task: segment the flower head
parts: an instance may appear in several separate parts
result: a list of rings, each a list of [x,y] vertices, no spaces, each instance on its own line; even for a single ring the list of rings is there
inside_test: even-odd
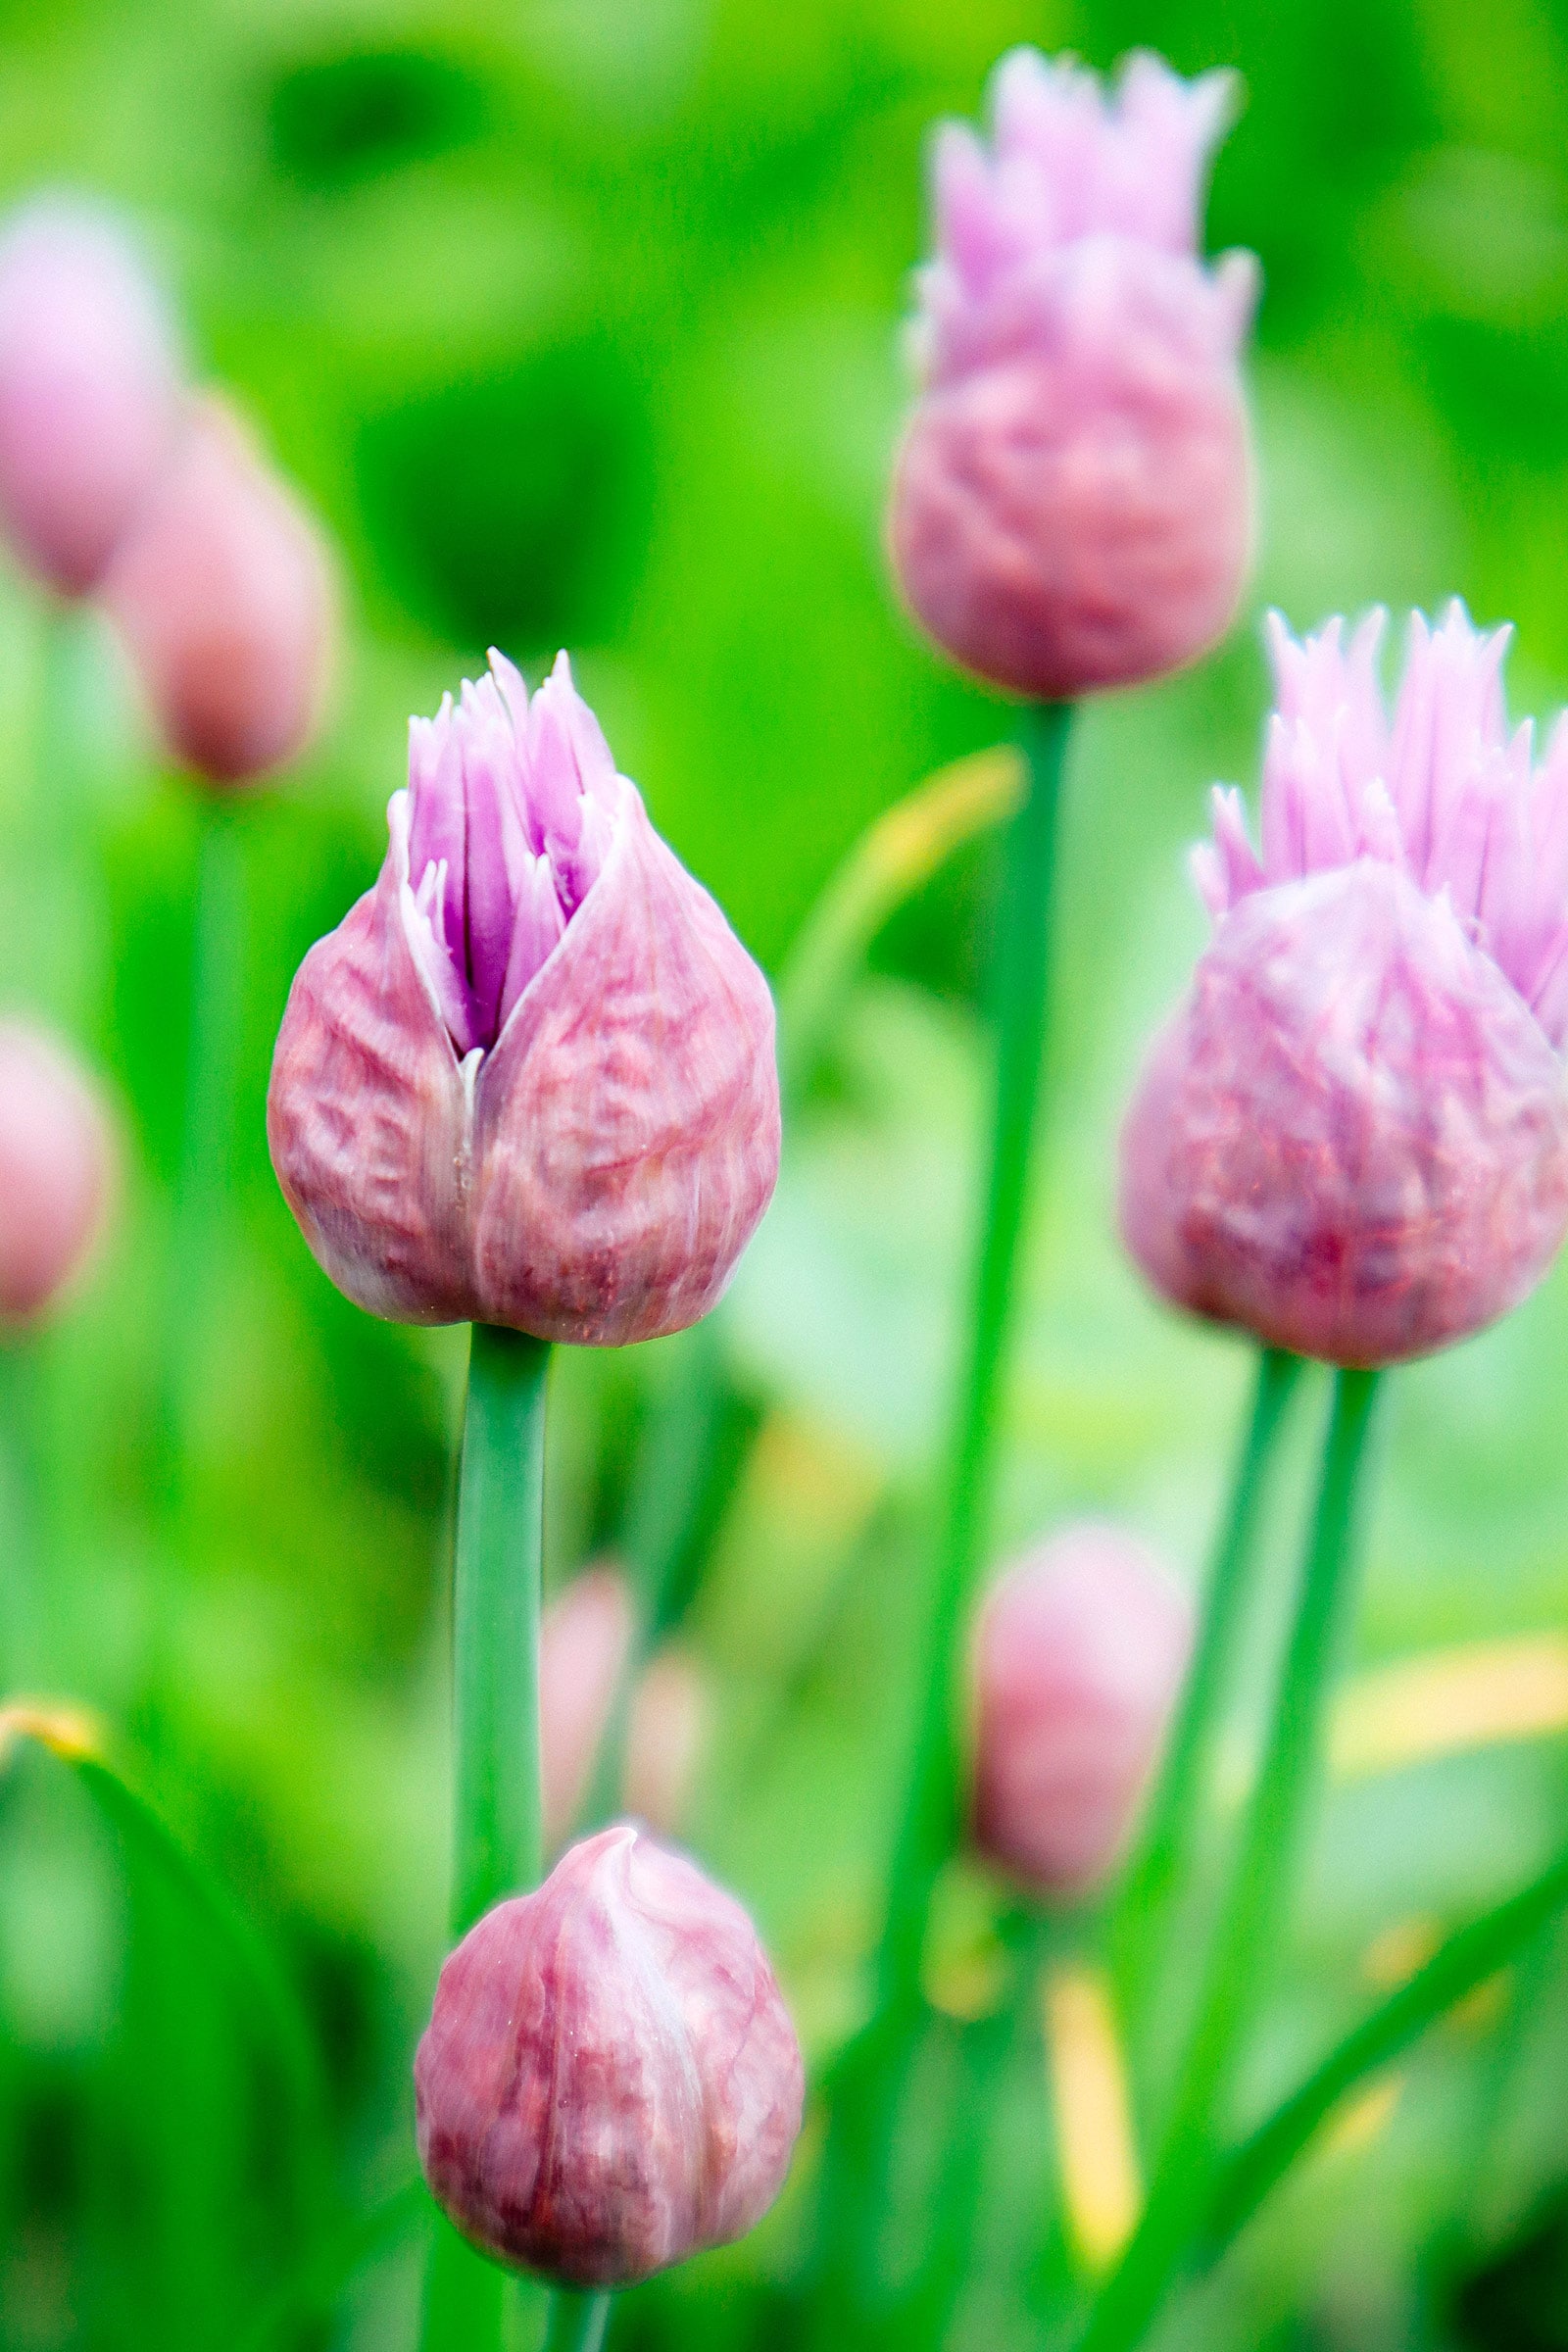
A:
[[[27,1324],[44,1314],[84,1263],[101,1229],[111,1186],[114,1152],[110,1124],[99,1098],[77,1066],[54,1040],[22,1020],[0,1021],[0,1324]]]
[[[171,322],[142,263],[113,215],[80,201],[49,196],[23,207],[0,239],[0,516],[23,559],[61,593],[78,596],[95,586],[167,458],[178,421],[182,392]]]
[[[1279,699],[1265,752],[1260,853],[1250,845],[1239,794],[1215,791],[1213,841],[1195,854],[1195,874],[1216,923],[1188,999],[1155,1045],[1122,1140],[1122,1226],[1132,1251],[1158,1288],[1180,1302],[1302,1352],[1364,1365],[1420,1353],[1485,1326],[1534,1288],[1568,1228],[1568,1112],[1560,1054],[1568,1025],[1568,734],[1560,725],[1538,767],[1530,726],[1507,730],[1499,675],[1508,632],[1478,633],[1456,603],[1436,631],[1413,615],[1403,680],[1391,715],[1378,686],[1381,612],[1347,637],[1339,620],[1300,644],[1270,622]]]
[[[1122,1851],[1162,1740],[1190,1652],[1191,1609],[1155,1555],[1127,1531],[1088,1522],[1063,1530],[1017,1562],[989,1593],[978,1624],[972,1666],[975,1738],[973,1831],[979,1848],[1026,1884],[1053,1897],[1076,1897],[1101,1883]]]
[[[1231,77],[1215,73],[1188,85],[1150,54],[1130,58],[1112,94],[1085,70],[1021,49],[1003,60],[994,79],[991,148],[963,125],[944,125],[934,151],[937,258],[920,275],[916,349],[923,384],[899,459],[890,527],[895,564],[910,606],[935,637],[965,665],[1012,690],[1048,700],[1152,676],[1197,657],[1225,630],[1239,597],[1252,543],[1250,465],[1237,361],[1256,296],[1255,265],[1234,254],[1210,272],[1198,258],[1202,180],[1230,108]]]
[[[533,698],[509,662],[492,654],[491,675],[411,730],[410,784],[389,806],[390,849],[378,883],[305,961],[293,987],[274,1060],[268,1120],[275,1170],[312,1248],[338,1285],[369,1310],[410,1321],[484,1320],[583,1344],[618,1344],[683,1328],[714,1304],[770,1196],[778,1167],[779,1117],[771,999],[765,981],[714,906],[651,828],[635,786],[619,774],[564,657]]]
[[[621,1679],[629,1663],[635,1628],[632,1595],[624,1574],[603,1564],[583,1571],[552,1598],[542,1614],[539,1654],[541,1790],[546,1844],[553,1849],[570,1831],[584,1805]],[[662,1833],[677,1827],[693,1783],[705,1730],[706,1692],[696,1664],[677,1644],[665,1643],[644,1669],[632,1699],[626,1735],[624,1800],[629,1813]]]
[[[297,756],[319,720],[335,657],[337,592],[321,532],[224,404],[212,397],[192,405],[182,433],[109,568],[103,591],[170,749],[216,787],[244,783]]]
[[[576,2284],[622,2285],[750,2230],[778,2195],[801,2125],[804,2083],[800,2049],[771,1970],[746,1912],[686,1860],[622,1826],[574,1845],[536,1892],[505,1901],[483,1918],[447,1960],[416,2064],[418,2147],[429,2186],[461,2231],[496,2258]]]

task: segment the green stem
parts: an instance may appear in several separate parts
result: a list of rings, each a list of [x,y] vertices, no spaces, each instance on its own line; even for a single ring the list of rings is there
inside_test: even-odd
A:
[[[453,1617],[455,1792],[452,1932],[456,1941],[503,1896],[535,1886],[541,1873],[537,1647],[541,1590],[545,1404],[549,1347],[524,1335],[477,1324],[473,1327],[457,1526]]]
[[[1200,2256],[1205,2265],[1216,2262],[1304,2150],[1322,2124],[1350,2090],[1413,2044],[1430,2027],[1502,1968],[1568,1904],[1568,1856],[1566,1852],[1526,1888],[1448,1937],[1428,1962],[1347,2035],[1280,2107],[1227,2157],[1212,2190]]]
[[[1329,1691],[1330,1674],[1352,1586],[1356,1495],[1378,1374],[1348,1370],[1338,1373],[1315,1517],[1269,1745],[1248,1810],[1236,1862],[1205,1972],[1197,2023],[1180,2077],[1173,2117],[1143,2219],[1121,2263],[1104,2289],[1080,2339],[1080,2352],[1126,2352],[1139,2342],[1182,2267],[1190,2240],[1200,2227],[1212,2171],[1215,2119],[1247,2030],[1259,2005],[1270,1948],[1277,1936]]]
[[[542,1864],[539,1778],[538,1632],[541,1597],[545,1409],[549,1346],[524,1335],[477,1324],[472,1332],[456,1536],[453,1615],[454,1839],[451,1925],[455,1942],[502,1897],[537,1884]],[[432,2244],[425,2293],[422,2352],[485,2352],[503,2342],[507,2276],[466,2245],[443,2220]]]
[[[608,2329],[612,2300],[608,2293],[559,2288],[552,2298],[544,2352],[601,2352]]]
[[[46,1668],[44,1655],[39,1445],[38,1354],[36,1342],[23,1335],[0,1334],[0,1544],[7,1566],[0,1587],[0,1694],[36,1688]]]
[[[968,1355],[953,1440],[943,1526],[919,1672],[919,1706],[906,1806],[894,1852],[878,1969],[878,2008],[889,2013],[917,2005],[926,1916],[934,1882],[953,1845],[959,1801],[953,1678],[963,1614],[984,1545],[992,1488],[1000,1393],[1009,1333],[1046,1034],[1050,935],[1061,776],[1071,714],[1070,705],[1047,705],[1031,710],[1026,720],[1027,793],[1010,833],[1006,895],[999,943],[999,1025],[990,1179],[976,1273]]]
[[[926,1599],[916,1716],[904,1809],[891,1860],[871,2023],[837,2072],[819,2191],[818,2316],[830,2339],[865,2288],[865,2254],[884,2184],[902,2083],[921,2030],[921,1971],[927,1915],[936,1880],[953,1847],[959,1820],[959,1772],[953,1686],[963,1614],[984,1546],[991,1495],[997,1419],[1033,1145],[1046,1030],[1051,918],[1061,779],[1072,708],[1052,704],[1030,710],[1023,725],[1028,776],[1024,799],[1010,829],[997,968],[998,1037],[989,1184],[977,1256],[967,1356],[955,1418],[941,1533]]]
[[[1260,1352],[1250,1421],[1236,1464],[1227,1515],[1219,1535],[1205,1595],[1200,1636],[1139,1852],[1118,1895],[1114,1941],[1132,1948],[1126,2007],[1135,2016],[1161,1970],[1168,1905],[1189,1873],[1202,1797],[1211,1770],[1223,1700],[1250,1594],[1265,1486],[1285,1414],[1304,1366],[1301,1358],[1267,1347]]]

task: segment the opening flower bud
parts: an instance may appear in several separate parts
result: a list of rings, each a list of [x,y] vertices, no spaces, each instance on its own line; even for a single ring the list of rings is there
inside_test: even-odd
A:
[[[1162,1742],[1191,1651],[1192,1618],[1189,1603],[1148,1545],[1116,1526],[1087,1523],[1068,1528],[1025,1556],[992,1589],[979,1619],[972,1660],[974,1738],[973,1837],[978,1847],[1016,1879],[1051,1897],[1073,1898],[1094,1889],[1123,1853]]]
[[[211,397],[193,405],[176,447],[116,557],[104,585],[105,598],[170,750],[213,784],[246,782],[297,756],[319,720],[336,656],[336,590],[321,533],[224,404]]]
[[[156,479],[174,438],[182,393],[172,332],[162,302],[115,217],[80,201],[52,197],[35,200],[15,216],[0,241],[0,516],[22,559],[60,593],[75,597],[94,587]]]
[[[963,125],[945,125],[935,147],[936,258],[921,274],[915,345],[922,386],[897,461],[890,524],[893,564],[912,612],[956,661],[999,685],[1043,701],[1150,678],[1192,661],[1215,642],[1233,617],[1250,560],[1253,532],[1250,440],[1237,362],[1256,299],[1256,265],[1239,253],[1207,270],[1198,257],[1202,176],[1231,106],[1231,77],[1215,73],[1187,85],[1151,54],[1129,59],[1111,95],[1085,70],[1021,49],[1004,59],[994,78],[990,148]]]
[[[577,2285],[620,2286],[749,2230],[777,2197],[800,2128],[805,2084],[799,2043],[749,1916],[691,1863],[623,1826],[573,1846],[537,1891],[503,1902],[481,1920],[446,1961],[416,2065],[418,2148],[431,2190],[460,2230],[497,2260]]]
[[[586,1569],[554,1596],[542,1613],[539,1659],[542,1815],[546,1846],[553,1849],[568,1835],[584,1807],[634,1633],[632,1597],[624,1575],[610,1566]],[[624,1795],[627,1811],[659,1832],[678,1829],[695,1778],[706,1726],[705,1690],[698,1667],[682,1650],[666,1643],[646,1666],[634,1693],[626,1732]]]
[[[1384,615],[1373,614],[1345,645],[1339,620],[1300,645],[1271,621],[1279,709],[1268,729],[1260,857],[1250,847],[1239,794],[1216,792],[1214,837],[1195,864],[1216,924],[1186,1000],[1155,1043],[1122,1135],[1121,1222],[1128,1246],[1152,1284],[1173,1301],[1298,1352],[1364,1367],[1418,1355],[1486,1326],[1534,1288],[1568,1231],[1568,1111],[1560,1051],[1568,1028],[1568,733],[1560,725],[1539,770],[1528,725],[1508,734],[1498,675],[1508,632],[1480,635],[1457,604],[1435,634],[1413,615],[1405,674],[1391,722],[1378,686],[1377,660]]]
[[[618,774],[594,716],[575,692],[564,654],[532,699],[512,663],[492,653],[490,676],[411,728],[410,785],[389,806],[390,848],[377,884],[306,958],[292,990],[274,1058],[268,1118],[274,1168],[311,1248],[337,1285],[368,1310],[415,1323],[472,1319],[582,1344],[625,1344],[684,1328],[715,1304],[773,1190],[780,1147],[773,1006],[766,982],[714,905],[652,829],[635,787]]]
[[[0,1322],[24,1325],[44,1313],[82,1266],[100,1231],[110,1191],[114,1156],[110,1124],[100,1100],[74,1060],[49,1037],[22,1020],[0,1020]]]

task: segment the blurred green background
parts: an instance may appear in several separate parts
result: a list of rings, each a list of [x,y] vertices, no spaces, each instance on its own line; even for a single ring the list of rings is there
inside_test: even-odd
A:
[[[209,1199],[199,1319],[179,1332],[186,1459],[172,1515],[162,1411],[200,809],[192,787],[159,772],[91,618],[53,622],[20,580],[0,597],[0,994],[66,1026],[113,1084],[126,1136],[119,1214],[94,1277],[26,1365],[7,1360],[14,1463],[35,1461],[40,1506],[4,1563],[4,1681],[101,1709],[178,1831],[285,1959],[326,2054],[329,2177],[303,2179],[255,2005],[192,1912],[49,1756],[19,1750],[0,1784],[0,2342],[11,2352],[242,2343],[318,2223],[368,2209],[411,2169],[411,2059],[441,1947],[446,1897],[445,1536],[463,1341],[377,1326],[341,1301],[308,1256],[270,1175],[262,1117],[270,1044],[297,959],[374,875],[410,710],[428,710],[494,638],[534,670],[565,642],[626,773],[769,969],[867,821],[943,760],[1007,736],[1009,710],[956,679],[898,614],[880,552],[882,486],[906,388],[898,331],[925,231],[919,159],[932,117],[975,110],[991,61],[1023,38],[1107,66],[1133,44],[1243,72],[1248,104],[1215,174],[1210,242],[1254,247],[1266,274],[1255,364],[1264,531],[1253,612],[1198,674],[1089,711],[1072,748],[1047,1139],[997,1538],[999,1554],[1073,1510],[1123,1512],[1198,1573],[1248,1375],[1243,1349],[1177,1325],[1143,1298],[1117,1255],[1110,1212],[1114,1126],[1144,1038],[1202,934],[1179,862],[1213,776],[1252,783],[1266,689],[1255,617],[1466,597],[1479,619],[1514,618],[1513,705],[1548,717],[1568,685],[1568,21],[1531,0],[1034,7],[987,0],[562,0],[531,6],[0,0],[0,188],[71,184],[125,204],[182,304],[196,367],[235,388],[342,547],[351,632],[336,719],[318,753],[239,814],[247,917],[233,944],[245,1026],[224,1190]],[[813,2057],[852,2028],[908,1698],[909,1596],[955,1340],[984,1072],[983,960],[994,856],[959,858],[890,926],[790,1144],[778,1200],[722,1313],[722,1341],[753,1426],[691,1622],[715,1703],[693,1844],[757,1909]],[[1320,2159],[1170,2333],[1173,2344],[1528,2348],[1568,2338],[1568,1950],[1547,1946],[1481,2018],[1441,2034],[1374,2131]],[[1568,1290],[1560,1273],[1502,1329],[1394,1384],[1360,1655],[1559,1625],[1568,1606]],[[1366,1948],[1391,1922],[1457,1920],[1534,1868],[1568,1818],[1563,1750],[1542,1741],[1386,1777],[1333,1795],[1254,2099],[1367,1998]],[[956,2345],[1041,2344],[1064,2250],[1046,2228],[1052,2124],[1039,2048],[1023,2049],[1004,2105]],[[559,1576],[617,1536],[657,1351],[558,1363],[550,1549]],[[802,2222],[800,2185],[757,2237],[625,2302],[615,2345],[785,2343],[778,2300]],[[329,2317],[286,2322],[277,2344],[413,2345],[418,2229],[364,2266]],[[939,2045],[887,2264],[895,2273],[923,2225],[919,2150],[942,2128]],[[147,1724],[154,1593],[172,1576],[175,1719]],[[960,1943],[991,1897],[960,1881],[947,1909]]]

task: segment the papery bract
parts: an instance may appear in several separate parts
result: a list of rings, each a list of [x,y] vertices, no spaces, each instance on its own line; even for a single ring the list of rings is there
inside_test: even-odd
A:
[[[1265,760],[1261,856],[1249,843],[1239,795],[1216,793],[1214,841],[1195,860],[1216,926],[1188,997],[1155,1044],[1122,1137],[1121,1223],[1130,1249],[1154,1285],[1181,1305],[1247,1328],[1271,1344],[1349,1365],[1378,1365],[1424,1352],[1486,1326],[1535,1286],[1568,1231],[1568,1112],[1560,1049],[1568,1026],[1568,735],[1560,726],[1539,770],[1529,726],[1507,733],[1498,675],[1507,632],[1479,635],[1456,605],[1435,635],[1417,614],[1394,717],[1386,715],[1375,672],[1381,614],[1345,643],[1340,622],[1299,646],[1272,624],[1279,698]]]
[[[977,1627],[972,1663],[974,1740],[973,1836],[979,1848],[1024,1884],[1053,1898],[1083,1895],[1103,1880],[1122,1853],[1161,1744],[1192,1644],[1191,1608],[1150,1547],[1119,1527],[1084,1522],[1037,1546],[1004,1575],[986,1599]]]
[[[322,533],[224,405],[210,397],[194,406],[174,451],[118,550],[103,592],[169,748],[211,783],[220,787],[248,782],[300,754],[320,718],[336,656],[338,597]]]
[[[0,1323],[27,1324],[43,1314],[83,1264],[101,1228],[112,1179],[114,1152],[109,1120],[97,1094],[74,1062],[52,1038],[21,1019],[0,1020]]]
[[[989,150],[965,125],[945,125],[935,151],[936,260],[921,273],[916,346],[923,384],[898,458],[889,528],[895,568],[914,614],[958,662],[1004,687],[1047,701],[1148,678],[1191,661],[1216,641],[1233,617],[1250,558],[1253,530],[1250,445],[1237,360],[1257,293],[1251,257],[1231,255],[1211,272],[1197,258],[1202,175],[1230,105],[1230,76],[1217,73],[1187,85],[1150,54],[1129,59],[1111,95],[1085,70],[1020,49],[1003,61],[993,82],[993,138]]]
[[[623,2285],[750,2230],[778,2195],[801,2124],[804,2083],[800,2048],[772,1973],[746,1912],[686,1860],[623,1826],[573,1845],[539,1890],[500,1903],[447,1959],[416,2064],[418,2148],[431,2190],[461,2231],[499,2260],[580,2285]]]
[[[23,207],[0,237],[0,517],[23,559],[62,594],[80,595],[95,586],[158,476],[175,435],[182,395],[172,334],[161,299],[114,215],[77,200],[47,196]]]
[[[774,1187],[780,1139],[773,1010],[767,985],[715,906],[652,829],[635,787],[617,773],[597,723],[574,690],[565,657],[531,700],[513,665],[493,654],[491,676],[411,729],[410,786],[389,807],[390,849],[378,883],[310,954],[293,986],[274,1059],[268,1122],[275,1170],[313,1250],[342,1290],[372,1311],[412,1322],[474,1319],[584,1344],[622,1344],[684,1328],[715,1303]]]

